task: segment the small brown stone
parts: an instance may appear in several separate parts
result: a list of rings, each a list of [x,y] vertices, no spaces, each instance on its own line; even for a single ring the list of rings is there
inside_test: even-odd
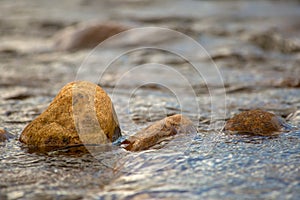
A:
[[[29,124],[23,131],[20,137],[20,141],[31,147],[39,148],[52,149],[55,147],[62,147],[81,144],[103,144],[114,141],[121,135],[118,120],[112,103],[109,97],[102,88],[95,84],[84,81],[79,81],[75,82],[72,82],[63,87],[59,93],[44,112]]]
[[[54,36],[54,49],[62,51],[72,51],[89,48],[93,48],[106,39],[112,36],[128,29],[126,26],[119,24],[111,22],[104,23],[85,23],[79,24],[75,26],[68,27],[64,29]]]
[[[4,142],[10,138],[14,136],[13,135],[8,133],[7,131],[1,128],[0,129],[0,142]]]
[[[196,132],[196,128],[193,125],[192,121],[185,117],[179,114],[178,114],[168,117],[167,117],[159,121],[158,121],[142,130],[131,136],[129,138],[122,142],[122,146],[127,150],[132,151],[138,151],[145,150],[157,144],[167,138],[171,136],[173,136],[179,133],[189,133]]]
[[[299,88],[300,86],[300,77],[297,75],[292,76],[293,75],[280,79],[280,81],[278,85],[279,86],[284,87],[288,87]]]
[[[227,131],[237,133],[244,133],[256,135],[270,135],[275,134],[280,132],[282,127],[282,120],[277,116],[273,114],[259,109],[254,109],[256,110],[245,111],[235,116],[228,120],[225,126],[225,131]]]
[[[6,131],[5,130],[0,128],[0,142],[3,142],[7,139],[6,135]]]

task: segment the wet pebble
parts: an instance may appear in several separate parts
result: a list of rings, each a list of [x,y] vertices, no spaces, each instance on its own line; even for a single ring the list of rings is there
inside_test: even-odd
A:
[[[139,151],[148,149],[153,146],[179,133],[192,133],[197,131],[193,124],[191,120],[184,116],[177,114],[163,119],[154,123],[151,125],[145,128],[123,141],[121,146],[130,151]]]
[[[300,43],[297,39],[291,38],[286,38],[281,35],[273,30],[269,30],[264,32],[254,34],[249,37],[249,41],[255,44],[265,50],[276,51],[278,51],[284,53],[292,53],[299,52],[300,50]]]
[[[290,87],[299,88],[300,86],[300,77],[296,75],[294,76],[290,76],[282,78],[281,78],[277,84],[275,84],[275,86],[282,87]]]
[[[114,141],[121,135],[118,120],[112,103],[109,97],[103,89],[97,85],[86,81],[79,81],[75,82],[72,82],[63,87],[59,93],[44,112],[28,125],[23,131],[20,137],[20,141],[28,145],[28,146],[40,149],[51,150],[55,147],[64,147],[72,145],[85,144],[103,144]]]
[[[0,142],[3,142],[13,137],[14,136],[9,133],[4,129],[0,128]]]
[[[227,121],[224,130],[228,132],[235,133],[243,133],[257,135],[269,135],[281,133],[285,125],[285,122],[279,117],[269,112],[264,111],[259,109],[255,109],[253,110],[245,111],[241,113],[236,115]]]
[[[103,41],[112,36],[128,29],[128,27],[117,23],[111,22],[104,23],[83,23],[73,26],[65,28],[54,36],[54,49],[62,51],[74,51],[89,48],[93,48]]]

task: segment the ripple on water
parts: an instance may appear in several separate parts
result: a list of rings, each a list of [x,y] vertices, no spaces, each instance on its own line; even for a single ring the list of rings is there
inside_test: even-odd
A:
[[[296,139],[291,141],[286,139],[296,133],[288,133],[278,137],[257,137],[225,135],[211,132],[210,134],[198,133],[190,144],[188,149],[174,151],[167,147],[158,151],[148,151],[128,154],[125,158],[120,160],[121,165],[120,169],[123,174],[107,187],[105,187],[105,191],[97,194],[101,196],[137,196],[146,194],[154,198],[165,197],[183,197],[194,199],[201,197],[220,198],[225,195],[228,198],[239,198],[241,194],[248,198],[257,198],[262,195],[266,198],[282,198],[288,195],[297,195],[296,190],[299,186],[299,179],[295,178],[295,174],[298,174],[299,168],[299,134]],[[275,191],[282,191],[279,193]]]

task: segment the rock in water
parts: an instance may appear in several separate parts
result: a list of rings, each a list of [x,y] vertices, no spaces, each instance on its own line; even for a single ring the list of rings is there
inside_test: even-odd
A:
[[[281,133],[284,123],[283,119],[273,114],[259,109],[254,109],[256,110],[245,111],[239,114],[238,114],[227,121],[225,127],[224,126],[225,131],[233,132],[234,133],[244,133],[256,135],[269,135]]]
[[[1,128],[0,129],[0,142],[3,142],[13,137],[14,136],[8,133],[8,132]]]
[[[64,29],[54,36],[54,49],[62,51],[72,51],[89,48],[93,48],[106,39],[112,36],[128,29],[129,28],[122,25],[116,23],[108,22],[106,23],[84,23],[74,26],[68,27]]]
[[[118,138],[121,134],[117,117],[115,113],[113,105],[109,97],[102,88],[95,84],[84,81],[79,81],[75,82],[72,82],[63,87],[59,93],[44,112],[29,124],[23,131],[20,137],[20,141],[26,144],[30,147],[49,150],[58,147],[63,147],[82,144],[103,144],[114,141]]]
[[[173,136],[179,133],[191,133],[196,132],[196,129],[193,125],[192,121],[185,117],[179,114],[168,117],[167,117],[159,121],[158,121],[142,130],[131,136],[129,138],[122,142],[122,148],[123,146],[126,150],[133,151],[138,151],[145,150],[157,144],[167,138],[171,136]]]

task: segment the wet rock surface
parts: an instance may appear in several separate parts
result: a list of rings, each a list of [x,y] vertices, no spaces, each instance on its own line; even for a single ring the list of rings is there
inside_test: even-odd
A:
[[[68,84],[64,86],[45,111],[24,128],[19,140],[32,148],[38,148],[49,149],[81,144],[104,144],[115,141],[121,134],[117,117],[110,99],[102,88],[92,83],[84,81],[76,81]]]
[[[235,133],[240,133],[256,135],[272,135],[279,134],[283,129],[283,123],[284,125],[283,119],[271,113],[258,109],[254,110],[245,111],[236,115],[227,121],[225,127],[224,126],[225,131],[229,131]]]
[[[177,114],[163,119],[159,121],[155,122],[149,126],[141,130],[135,134],[131,136],[122,142],[122,147],[130,151],[139,151],[148,149],[153,146],[161,142],[166,139],[181,133],[181,134],[185,134],[194,133],[197,131],[193,124],[191,120],[184,116]]]

